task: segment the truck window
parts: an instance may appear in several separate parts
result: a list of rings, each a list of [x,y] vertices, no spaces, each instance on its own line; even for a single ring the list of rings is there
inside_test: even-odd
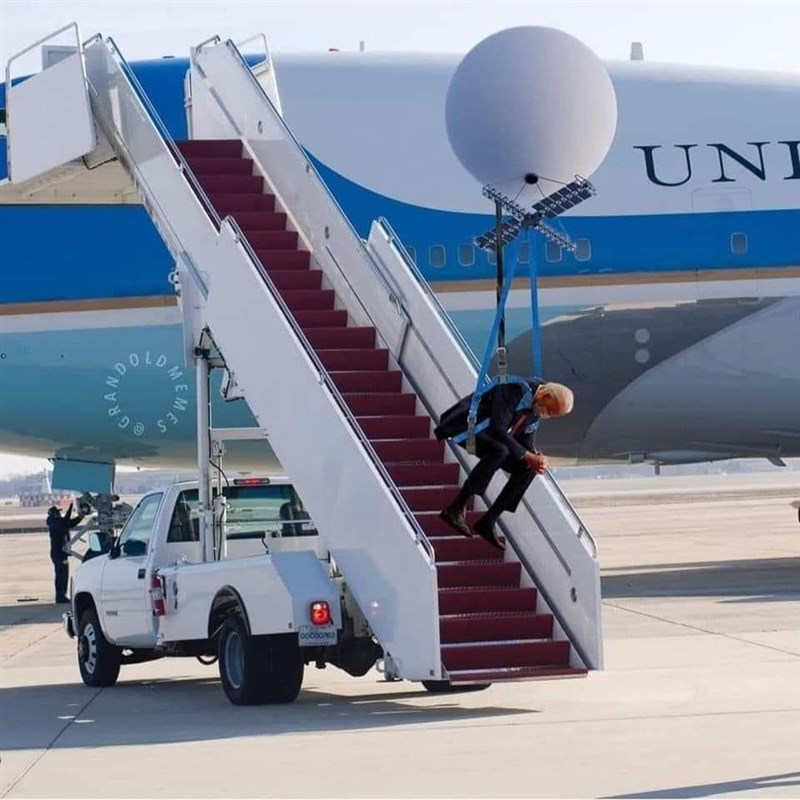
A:
[[[229,541],[294,536],[314,536],[318,533],[293,486],[273,484],[262,486],[233,486],[225,488],[223,492],[228,501],[227,520],[227,537]],[[168,534],[167,542],[186,542],[199,541],[198,503],[198,489],[181,491],[175,507]]]
[[[163,495],[162,493],[149,495],[142,499],[127,521],[120,537],[120,556],[145,555],[152,535],[157,514]]]

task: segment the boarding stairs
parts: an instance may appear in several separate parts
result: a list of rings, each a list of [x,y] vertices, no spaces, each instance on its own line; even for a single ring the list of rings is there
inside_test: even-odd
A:
[[[128,171],[166,245],[174,255],[189,356],[210,335],[238,392],[242,392],[277,456],[298,489],[324,541],[384,651],[387,672],[396,678],[469,684],[505,680],[579,676],[602,666],[599,572],[595,542],[551,476],[535,480],[518,511],[500,524],[509,544],[504,554],[480,540],[456,536],[437,515],[453,498],[471,462],[464,453],[432,438],[436,415],[474,388],[478,366],[385,219],[374,222],[367,242],[358,237],[280,115],[274,74],[266,84],[232,44],[213,38],[191,52],[191,141],[173,142],[112,40],[97,36],[77,50],[98,142],[91,152],[114,154]],[[51,93],[46,70],[33,78],[43,98]],[[29,122],[14,113],[12,97],[11,124],[20,137]],[[496,478],[486,500],[497,495],[504,479]],[[472,523],[481,512],[475,507],[468,515]]]

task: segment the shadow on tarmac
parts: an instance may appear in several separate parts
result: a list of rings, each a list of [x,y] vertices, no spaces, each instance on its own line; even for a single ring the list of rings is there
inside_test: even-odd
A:
[[[771,788],[784,789],[789,787],[800,786],[800,772],[794,772],[718,783],[681,787],[631,794],[607,796],[606,800],[637,799],[657,800],[659,798],[689,798],[702,797]],[[786,796],[790,797],[793,793],[787,792]]]
[[[800,598],[800,557],[741,560],[626,567],[602,576],[602,595],[604,599],[641,597],[724,596],[737,599],[725,602],[749,602],[786,601]]]
[[[473,708],[465,707],[464,698],[470,694],[432,695],[418,684],[401,684],[420,688],[398,690],[380,681],[386,692],[373,692],[374,678],[361,679],[366,693],[355,696],[337,695],[313,689],[313,673],[307,672],[306,684],[311,685],[290,705],[234,707],[226,699],[215,671],[214,677],[121,681],[114,687],[102,690],[90,689],[80,684],[27,686],[0,690],[0,706],[3,710],[0,726],[0,749],[11,750],[46,748],[52,741],[53,748],[74,748],[212,740],[249,736],[269,736],[301,732],[330,732],[473,720],[536,713],[530,709],[484,706]]]
[[[0,626],[61,623],[61,614],[71,608],[68,604],[56,604],[52,602],[45,602],[38,599],[0,605]]]

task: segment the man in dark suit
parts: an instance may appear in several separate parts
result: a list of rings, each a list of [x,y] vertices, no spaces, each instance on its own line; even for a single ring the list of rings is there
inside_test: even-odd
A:
[[[447,524],[466,536],[478,535],[500,550],[504,546],[496,537],[494,527],[502,511],[514,512],[533,479],[548,468],[548,459],[535,449],[535,433],[540,420],[566,416],[572,411],[574,400],[572,391],[563,385],[532,379],[511,379],[505,383],[499,383],[480,397],[475,428],[476,454],[480,460],[470,473],[454,501],[443,509],[440,516]],[[466,449],[468,442],[468,416],[472,398],[472,394],[445,411],[435,432],[437,439],[450,439]],[[468,500],[474,495],[483,495],[498,468],[510,473],[509,480],[492,505],[470,530],[466,520],[465,511]]]
[[[50,557],[54,567],[55,597],[55,603],[70,603],[67,593],[69,572],[68,556],[64,549],[70,538],[70,530],[78,525],[83,519],[82,514],[72,518],[73,505],[71,502],[63,518],[57,506],[52,506],[48,511],[47,520],[50,542]]]

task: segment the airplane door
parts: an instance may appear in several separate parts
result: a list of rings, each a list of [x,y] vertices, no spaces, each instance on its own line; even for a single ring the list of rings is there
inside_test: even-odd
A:
[[[129,518],[121,534],[117,547],[119,554],[104,566],[101,591],[105,630],[114,641],[131,645],[152,646],[155,640],[155,626],[148,592],[147,568],[150,545],[163,495],[158,493],[145,496]]]

